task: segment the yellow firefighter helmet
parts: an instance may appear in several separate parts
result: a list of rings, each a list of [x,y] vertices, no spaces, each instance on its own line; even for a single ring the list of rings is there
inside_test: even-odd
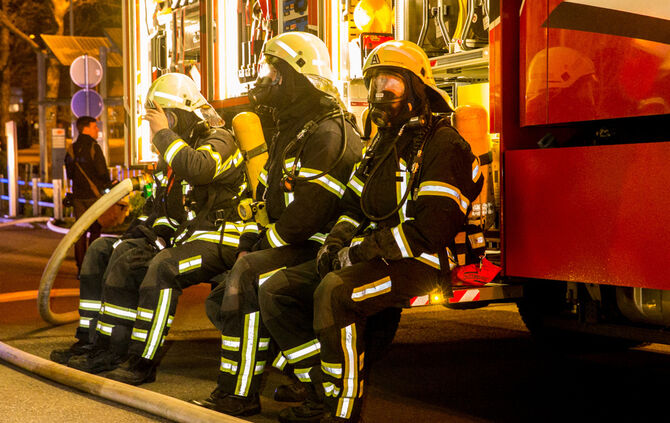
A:
[[[339,100],[339,94],[332,81],[333,77],[328,49],[324,42],[316,36],[310,33],[294,31],[283,33],[274,37],[266,42],[263,49],[263,54],[281,59],[287,63],[298,73],[304,75],[313,86],[326,94],[334,97]]]
[[[154,81],[147,92],[146,108],[153,108],[155,103],[164,108],[180,109],[186,111],[195,113],[198,117],[207,122],[210,126],[215,127],[223,126],[224,122],[223,120],[200,92],[196,84],[189,76],[179,73],[168,73],[161,76]]]
[[[392,40],[383,43],[376,47],[366,58],[363,68],[363,75],[368,79],[369,77],[368,72],[374,69],[381,68],[401,68],[407,70],[418,77],[429,89],[426,92],[433,112],[452,112],[454,109],[452,102],[448,94],[436,86],[429,60],[425,52],[419,46],[412,42],[404,40]]]

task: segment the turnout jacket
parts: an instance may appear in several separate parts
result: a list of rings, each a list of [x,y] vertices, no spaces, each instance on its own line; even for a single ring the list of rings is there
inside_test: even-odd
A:
[[[246,190],[242,155],[231,133],[221,127],[208,130],[188,143],[170,129],[164,129],[156,133],[152,141],[174,176],[175,184],[179,182],[186,197],[187,212],[186,221],[177,227],[172,225],[175,232],[175,244],[196,240],[208,241],[236,247],[239,242],[239,237],[244,227],[243,223],[236,221],[237,212],[236,208],[241,196]]]
[[[371,160],[365,159],[349,181],[343,200],[343,212],[327,238],[326,243],[343,246],[351,241],[349,255],[352,263],[374,259],[395,260],[413,258],[439,269],[441,264],[438,255],[449,257],[449,270],[456,265],[453,249],[455,236],[463,230],[471,203],[480,193],[483,183],[483,178],[478,159],[472,152],[470,146],[452,126],[440,126],[425,142],[422,153],[422,161],[419,167],[408,198],[396,213],[382,221],[373,221],[366,217],[361,208],[361,195],[365,187],[363,204],[373,217],[382,217],[392,211],[400,202],[409,184],[413,153],[416,146],[413,140],[421,129],[406,132],[393,144],[397,132],[392,130],[380,130],[380,137]],[[372,176],[369,171],[376,166],[381,166]],[[388,157],[383,153],[392,150]]]
[[[259,234],[254,236],[253,231],[258,229],[255,223],[248,224],[247,231],[243,236],[239,249],[245,251],[271,248],[300,243],[310,240],[323,243],[326,234],[339,213],[338,205],[346,189],[346,183],[351,175],[354,164],[361,159],[362,145],[359,134],[345,118],[344,124],[347,136],[347,146],[343,156],[336,166],[332,168],[342,148],[342,120],[340,115],[321,121],[313,132],[303,140],[304,146],[298,160],[298,176],[315,176],[330,169],[328,173],[316,179],[308,180],[297,180],[293,192],[285,192],[282,188],[283,166],[290,170],[296,160],[296,148],[291,148],[284,154],[287,147],[298,135],[309,121],[316,121],[327,109],[313,106],[307,113],[294,119],[287,125],[278,125],[278,130],[269,146],[269,156],[264,168],[260,175],[256,198],[265,200],[270,225],[266,228],[261,228]]]
[[[122,238],[137,238],[155,235],[161,238],[166,242],[166,246],[169,246],[174,235],[175,229],[185,221],[187,215],[184,203],[184,195],[189,189],[188,183],[175,177],[168,164],[160,157],[153,175],[151,195],[146,201],[141,214],[132,223]],[[142,227],[151,230],[148,234]]]

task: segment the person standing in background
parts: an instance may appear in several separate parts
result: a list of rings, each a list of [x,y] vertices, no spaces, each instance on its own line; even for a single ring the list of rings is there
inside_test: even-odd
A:
[[[75,218],[79,219],[89,207],[91,207],[105,187],[109,186],[111,182],[107,167],[106,161],[101,148],[96,140],[98,136],[99,129],[95,118],[88,116],[80,116],[75,123],[79,134],[76,140],[68,149],[65,158],[65,164],[68,176],[72,181],[73,205]],[[96,220],[87,230],[74,245],[78,276],[88,245],[100,236],[102,228]],[[94,192],[92,184],[97,187],[98,193]]]

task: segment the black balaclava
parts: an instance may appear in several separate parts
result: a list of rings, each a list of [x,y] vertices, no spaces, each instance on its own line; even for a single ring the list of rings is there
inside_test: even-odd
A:
[[[175,108],[165,108],[165,114],[168,120],[168,125],[171,130],[181,136],[183,140],[189,144],[193,141],[192,139],[193,131],[196,126],[201,120],[195,113]]]
[[[294,117],[298,118],[311,115],[313,111],[320,108],[319,104],[320,98],[324,96],[302,75],[297,72],[283,60],[268,55],[267,60],[277,71],[279,75],[278,80],[273,82],[265,78],[260,78],[249,92],[249,97],[252,107],[259,113],[271,111],[273,118],[277,123]]]

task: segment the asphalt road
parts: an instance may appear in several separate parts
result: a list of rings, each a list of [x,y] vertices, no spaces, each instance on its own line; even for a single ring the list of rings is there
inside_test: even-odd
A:
[[[515,305],[499,305],[477,310],[457,311],[435,306],[406,310],[391,350],[372,372],[364,414],[366,423],[404,422],[638,422],[653,418],[668,421],[666,382],[670,374],[669,348],[658,344],[627,350],[594,350],[590,351],[547,349],[534,343],[518,316]],[[52,348],[70,345],[75,324],[53,327],[40,320],[34,298],[13,302],[5,293],[36,290],[45,263],[61,236],[39,227],[28,226],[0,230],[0,340],[38,356],[47,357]],[[0,422],[7,422],[139,422],[164,420],[71,389],[32,375],[0,362]],[[210,288],[199,286],[188,289],[182,298],[171,334],[173,342],[159,370],[157,381],[143,387],[186,400],[206,396],[214,388],[220,339],[205,317],[202,302]],[[262,394],[263,413],[247,420],[260,423],[275,421],[278,412],[284,405],[271,400],[273,389],[285,380],[279,373],[271,371]],[[75,268],[71,253],[63,266],[55,289],[76,288]],[[62,312],[75,309],[77,297],[66,297],[54,300],[53,309]]]

